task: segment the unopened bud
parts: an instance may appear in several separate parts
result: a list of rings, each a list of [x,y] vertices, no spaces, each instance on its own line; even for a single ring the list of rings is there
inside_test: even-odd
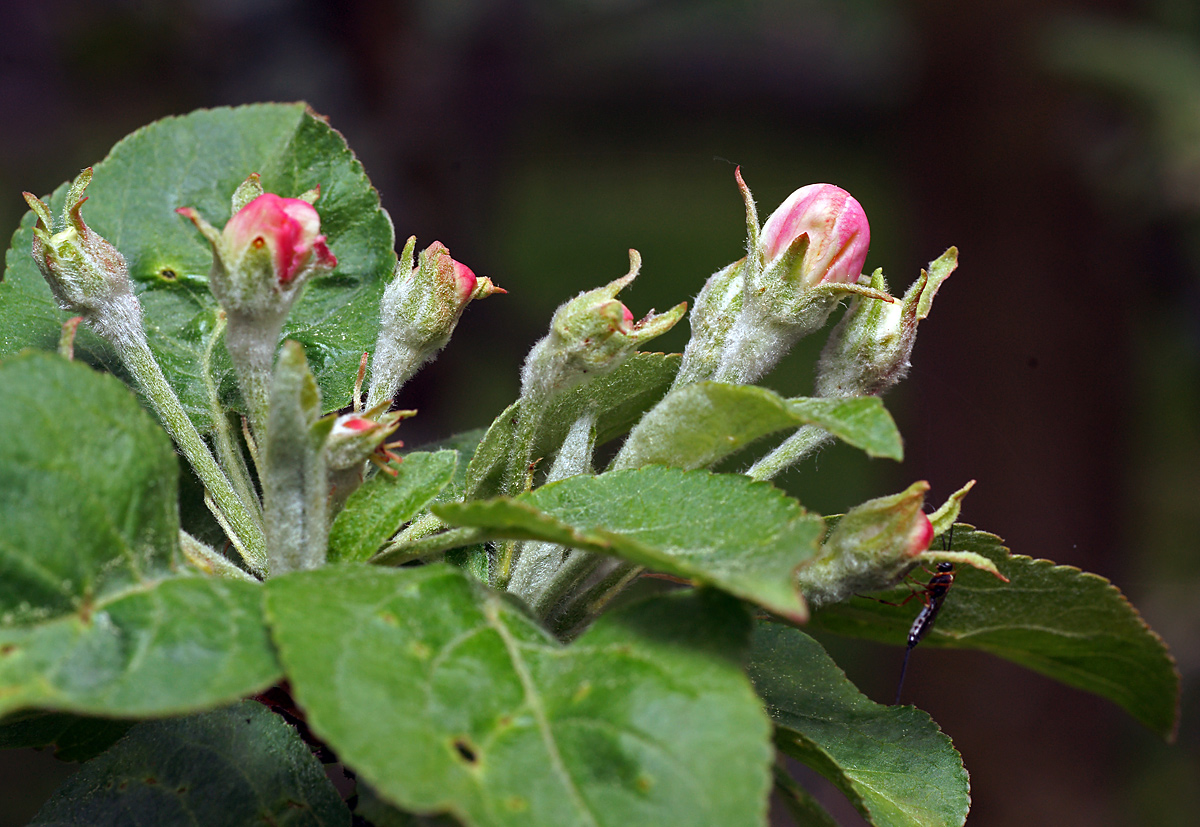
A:
[[[368,407],[392,399],[403,384],[446,345],[469,302],[506,291],[496,286],[486,277],[477,277],[469,267],[453,259],[445,246],[435,241],[421,253],[415,269],[411,261],[416,238],[410,238],[396,266],[395,276],[384,292],[381,302],[381,327],[372,363],[372,377],[368,400]]]
[[[214,260],[209,280],[213,293],[229,315],[286,315],[301,285],[312,275],[333,269],[338,264],[320,232],[320,218],[314,207],[305,200],[264,193],[254,198],[239,209],[219,232],[190,207],[181,207],[176,211],[191,220],[213,246]],[[239,203],[258,184],[253,176],[235,192],[234,202]]]
[[[685,315],[687,304],[682,303],[661,314],[651,312],[636,323],[631,312],[615,296],[635,279],[640,268],[640,254],[630,249],[630,272],[603,287],[582,293],[560,306],[552,318],[550,332],[531,349],[522,371],[522,396],[547,396],[559,393],[583,382],[606,375],[621,365],[642,344],[670,330]]]
[[[870,242],[869,224],[863,208],[848,192],[830,184],[811,184],[796,190],[772,213],[763,226],[759,241],[763,263],[762,283],[793,294],[821,284],[847,284],[857,282],[863,270]],[[786,297],[780,297],[785,305]]]
[[[823,545],[821,554],[798,570],[799,587],[812,607],[844,600],[856,593],[878,591],[894,586],[915,564],[916,559],[927,549],[934,535],[930,520],[923,510],[924,497],[929,488],[928,482],[918,481],[901,493],[871,500],[852,509],[841,518]]]
[[[919,322],[927,317],[936,292],[957,266],[957,249],[951,248],[924,270],[900,302],[887,303],[864,297],[858,298],[832,332],[818,363],[815,389],[818,396],[833,397],[880,395],[903,378],[908,369]],[[887,288],[880,269],[872,277],[871,288],[886,292]]]
[[[814,184],[798,189],[773,212],[759,232],[753,200],[739,172],[735,174],[746,204],[749,234],[747,262],[743,269],[744,292],[741,313],[728,331],[719,366],[711,377],[723,382],[752,383],[769,371],[800,339],[823,326],[839,299],[849,293],[874,296],[890,302],[891,297],[858,284],[869,246],[870,229],[862,206],[846,192],[830,184]]]
[[[81,215],[81,208],[86,199],[83,193],[92,179],[92,169],[82,170],[70,187],[57,233],[48,205],[27,191],[22,195],[38,219],[33,232],[32,255],[61,309],[83,317],[97,333],[118,347],[143,338],[140,305],[133,293],[125,258],[114,246],[87,226]]]
[[[279,337],[286,318],[306,282],[315,275],[332,270],[338,263],[320,232],[320,216],[309,201],[266,193],[244,200],[262,188],[254,174],[233,195],[233,206],[245,202],[219,232],[189,206],[175,210],[192,221],[213,247],[213,262],[209,275],[209,287],[228,317],[226,342],[255,433],[261,438],[269,403],[272,366]]]

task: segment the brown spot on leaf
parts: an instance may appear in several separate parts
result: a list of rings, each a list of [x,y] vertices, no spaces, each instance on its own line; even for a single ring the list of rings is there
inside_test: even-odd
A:
[[[472,765],[477,764],[479,759],[475,749],[465,737],[459,737],[452,743],[457,753],[463,760]]]

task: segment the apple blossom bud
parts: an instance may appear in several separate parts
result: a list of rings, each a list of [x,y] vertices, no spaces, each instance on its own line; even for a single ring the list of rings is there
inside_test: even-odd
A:
[[[210,278],[210,288],[228,314],[271,314],[286,313],[300,284],[313,274],[334,269],[337,262],[320,233],[320,218],[314,207],[304,200],[263,193],[236,212],[219,233],[192,208],[182,207],[176,211],[193,221],[213,246],[214,262]],[[240,195],[248,185],[244,184],[238,191]]]
[[[894,586],[916,563],[917,559],[929,546],[934,534],[930,520],[923,510],[924,498],[930,485],[920,480],[901,493],[868,501],[852,509],[840,519],[824,543],[820,555],[800,568],[796,576],[806,600],[813,607],[846,599],[855,593],[878,591]]]
[[[130,343],[144,339],[140,304],[133,293],[125,258],[114,246],[87,226],[81,215],[81,208],[86,199],[83,193],[92,179],[92,171],[90,167],[79,174],[68,191],[59,230],[55,232],[49,206],[28,192],[22,194],[38,219],[33,232],[32,255],[61,309],[80,316],[102,337],[110,341],[119,349],[125,349]]]
[[[192,221],[213,247],[213,262],[209,277],[209,287],[228,317],[226,342],[254,430],[261,438],[269,402],[272,364],[284,321],[306,282],[313,276],[332,270],[338,263],[320,232],[320,218],[314,207],[305,200],[262,193],[240,208],[219,232],[190,207],[181,207],[175,211]],[[235,206],[257,190],[257,176],[253,175],[233,194]]]
[[[952,247],[938,259],[930,263],[928,271],[922,270],[920,277],[909,289],[901,302],[888,303],[866,298],[858,298],[832,332],[818,362],[816,384],[816,395],[828,397],[860,396],[881,394],[902,379],[908,369],[919,322],[927,317],[936,291],[957,267],[957,249]],[[872,277],[871,287],[883,291],[887,289],[880,269]]]
[[[412,259],[415,238],[410,238],[396,266],[395,276],[384,292],[381,302],[381,327],[372,363],[372,376],[368,399],[369,408],[393,398],[403,384],[446,345],[469,302],[506,291],[496,286],[486,277],[477,277],[469,267],[453,259],[445,246],[435,241],[421,253],[414,269]]]
[[[331,471],[355,470],[360,472],[364,464],[383,448],[387,440],[397,429],[401,420],[416,412],[410,411],[369,411],[360,414],[352,413],[338,416],[335,420],[327,442],[328,465]],[[374,419],[372,415],[380,415],[379,420]]]
[[[759,241],[764,265],[763,284],[781,283],[795,292],[821,284],[836,283],[840,284],[855,283],[862,274],[870,242],[869,225],[863,207],[847,192],[831,184],[811,184],[796,190],[771,214],[763,226]]]
[[[643,343],[668,331],[680,320],[686,311],[686,301],[661,314],[650,313],[635,323],[632,313],[614,296],[635,279],[640,268],[640,254],[630,249],[631,268],[628,274],[603,287],[584,292],[560,306],[552,318],[550,332],[531,349],[522,371],[522,397],[533,396],[545,397],[559,393],[586,381],[605,375],[618,367]]]
[[[361,413],[348,413],[336,417],[326,443],[327,466],[329,475],[330,505],[331,513],[336,513],[363,481],[366,461],[372,462],[385,472],[395,476],[397,472],[386,464],[389,460],[400,462],[399,457],[391,451],[403,444],[399,441],[388,441],[402,420],[415,414],[414,410],[387,412],[391,400],[387,400],[378,407]]]

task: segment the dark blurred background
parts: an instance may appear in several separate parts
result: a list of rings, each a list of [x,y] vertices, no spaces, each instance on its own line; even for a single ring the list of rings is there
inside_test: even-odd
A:
[[[443,241],[456,257],[510,291],[471,307],[447,352],[407,387],[401,402],[422,412],[404,428],[409,445],[487,423],[516,394],[520,361],[561,300],[623,274],[629,246],[643,252],[644,274],[623,297],[636,316],[693,296],[709,273],[742,255],[743,222],[732,170],[739,163],[765,217],[792,189],[815,180],[837,183],[861,200],[873,224],[869,267],[883,266],[897,291],[950,244],[960,247],[962,261],[921,330],[910,378],[887,399],[906,437],[907,459],[900,466],[835,448],[778,481],[825,514],[928,478],[937,503],[970,478],[978,479],[962,519],[1004,537],[1013,551],[1091,570],[1117,582],[1172,647],[1185,678],[1179,743],[1168,748],[1109,704],[986,656],[919,649],[905,694],[950,733],[972,775],[972,825],[1192,825],[1200,808],[1200,643],[1200,23],[1200,5],[1186,0],[1119,2],[888,0],[456,0],[324,2],[318,0],[4,1],[0,45],[0,230],[11,232],[24,210],[20,190],[48,193],[133,129],[160,117],[206,106],[305,99],[347,137],[377,187],[401,237]],[[72,767],[40,752],[0,755],[0,825],[23,824]],[[901,649],[825,640],[863,690],[880,702],[891,699]],[[766,384],[793,395],[808,391],[816,340],[787,361]],[[836,792],[821,793],[844,825],[861,823]],[[681,349],[687,332],[683,324],[661,345]]]

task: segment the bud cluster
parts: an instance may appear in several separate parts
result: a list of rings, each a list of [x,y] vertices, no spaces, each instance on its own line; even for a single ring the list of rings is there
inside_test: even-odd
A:
[[[692,337],[676,385],[709,379],[740,384],[752,383],[769,371],[799,340],[823,326],[841,297],[852,293],[891,302],[890,295],[858,285],[869,247],[870,231],[864,209],[849,193],[831,184],[812,184],[794,191],[759,229],[754,201],[738,170],[735,175],[745,202],[748,232],[747,257],[714,274],[696,300]]]

